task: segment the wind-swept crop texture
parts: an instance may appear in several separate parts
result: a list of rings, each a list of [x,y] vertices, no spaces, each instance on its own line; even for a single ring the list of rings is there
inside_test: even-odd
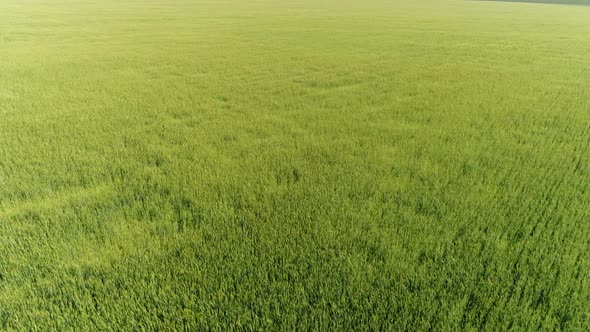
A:
[[[590,321],[590,6],[458,0],[343,0],[249,1],[227,0],[0,0],[0,330],[120,330],[278,330],[589,331]]]

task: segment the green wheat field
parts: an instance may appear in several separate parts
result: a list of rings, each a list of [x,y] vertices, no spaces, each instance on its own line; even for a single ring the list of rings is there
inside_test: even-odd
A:
[[[590,331],[590,5],[584,0],[477,1],[445,0],[0,0],[0,330],[51,331],[205,331]]]

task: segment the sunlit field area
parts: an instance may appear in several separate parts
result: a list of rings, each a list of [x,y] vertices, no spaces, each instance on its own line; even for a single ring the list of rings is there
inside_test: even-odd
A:
[[[67,331],[109,330],[416,331],[590,331],[590,7],[585,0],[477,1],[447,0],[257,0],[0,0],[0,330]]]

